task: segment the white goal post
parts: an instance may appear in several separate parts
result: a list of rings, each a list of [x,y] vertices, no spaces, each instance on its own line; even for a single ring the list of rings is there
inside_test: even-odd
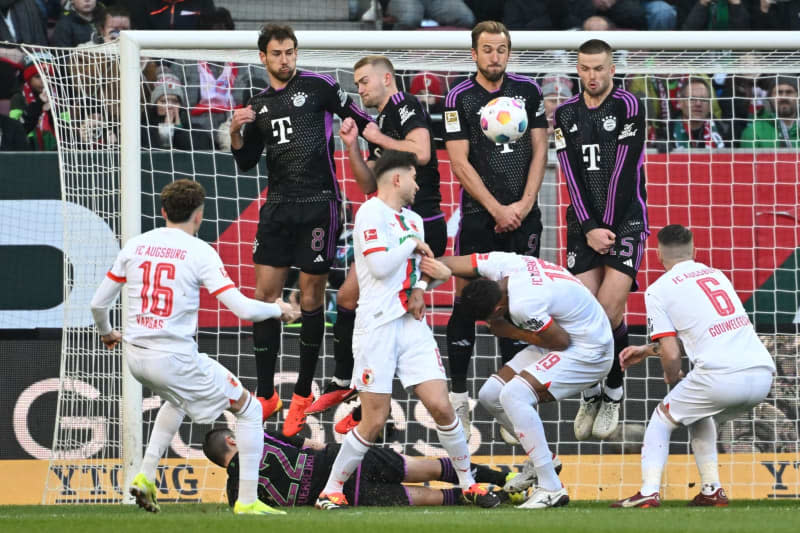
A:
[[[800,73],[800,33],[788,32],[512,32],[512,58],[507,70],[537,77],[546,74],[573,75],[576,48],[588,38],[603,39],[613,46],[618,76],[671,79],[690,74],[750,75],[756,67],[772,75]],[[259,66],[256,46],[258,31],[193,32],[124,31],[117,43],[83,51],[87,58],[101,55],[113,63],[118,58],[118,103],[118,141],[107,142],[102,153],[118,154],[118,164],[110,172],[119,174],[118,196],[120,245],[143,230],[142,218],[155,217],[156,170],[142,168],[143,155],[153,150],[142,146],[142,59],[188,63],[203,61]],[[352,85],[352,64],[366,53],[386,53],[407,83],[417,72],[439,72],[448,82],[475,70],[469,53],[470,35],[467,31],[373,32],[298,31],[299,50],[298,67],[334,73],[340,83]],[[63,452],[64,440],[59,419],[75,409],[67,399],[68,385],[92,368],[85,362],[100,349],[80,335],[74,335],[65,328],[58,416],[54,433],[51,469],[43,497],[45,503],[71,501],[63,491],[64,476],[51,471],[66,464],[100,464],[102,468],[117,469],[116,487],[127,487],[140,466],[143,450],[143,402],[153,409],[153,399],[143,399],[141,386],[131,377],[123,360],[116,367],[120,386],[118,419],[106,421],[117,429],[105,431],[120,438],[119,457],[99,455],[95,451],[81,459]],[[786,210],[780,196],[793,188],[782,182],[763,183],[752,152],[735,147],[714,153],[693,149],[679,156],[647,154],[663,193],[654,194],[659,221],[693,223],[716,235],[716,204],[697,197],[674,196],[695,168],[708,167],[706,174],[722,172],[731,178],[708,186],[731,191],[732,203],[741,201],[741,188],[747,188],[736,177],[748,163],[738,160],[740,153],[749,157],[752,200],[755,205],[757,194],[772,194],[776,205],[763,207],[774,214]],[[642,374],[631,377],[637,392],[630,397],[629,433],[621,434],[615,445],[572,443],[571,423],[576,404],[565,402],[566,407],[548,407],[545,418],[549,437],[555,435],[577,462],[569,464],[587,470],[573,478],[583,498],[597,498],[599,494],[594,487],[614,471],[629,484],[641,437],[639,432],[663,391],[657,366],[647,365]],[[714,252],[715,239],[704,239],[706,261],[723,255],[725,272],[735,272],[753,299],[752,316],[763,316],[764,326],[757,324],[772,354],[798,359],[797,329],[778,328],[777,317],[771,330],[767,323],[770,316],[778,317],[778,305],[759,309],[755,292],[765,280],[755,274],[759,253],[773,254],[772,266],[779,272],[786,257],[764,249],[744,250],[735,233],[740,230],[753,233],[756,244],[775,243],[782,223],[765,221],[760,211],[751,227],[733,222],[718,233],[730,238]],[[740,476],[743,470],[753,474],[732,492],[741,497],[755,497],[771,492],[771,483],[755,463],[769,461],[758,453],[772,454],[774,462],[787,460],[779,453],[790,452],[797,458],[797,442],[792,448],[789,436],[780,437],[772,411],[782,409],[783,396],[773,395],[761,415],[772,421],[774,446],[746,445],[737,448],[736,439],[728,435],[727,451],[741,450],[749,455],[726,462],[722,475]],[[566,197],[558,192],[562,182],[552,157],[540,199],[546,222],[544,230],[552,235],[542,249],[545,257],[561,261],[563,253],[560,234],[564,231],[562,216]],[[86,165],[107,166],[107,159],[85,153],[88,147],[70,141],[72,125],[58,120],[57,125],[60,142],[59,151],[66,202],[76,171],[69,170],[73,161],[83,160]],[[510,456],[519,465],[518,454],[496,438],[491,420],[480,420],[489,429],[479,434],[475,449],[485,456]],[[89,82],[85,79],[71,79],[56,72],[51,78],[44,74],[57,112],[70,96],[60,86],[78,87]],[[769,149],[776,170],[800,166],[797,150]],[[420,421],[420,434],[430,435],[418,404],[404,403],[392,415],[403,416],[410,426],[412,417]],[[395,446],[407,453],[438,452],[417,438],[403,437]],[[79,496],[80,501],[117,501],[124,495],[99,497],[89,481]],[[670,472],[664,482],[678,495],[687,491],[683,478],[672,482]],[[651,283],[657,275],[657,265],[651,262],[640,278]],[[197,458],[197,435],[186,446],[184,458]],[[470,375],[472,397],[485,376],[473,370]],[[590,458],[612,450],[616,456],[600,466]],[[200,485],[217,483],[211,470],[197,475]],[[330,353],[327,349],[320,361],[320,372],[328,378]],[[240,341],[233,368],[242,369],[238,356],[252,358]],[[320,436],[331,435],[332,421],[319,419]],[[482,368],[493,368],[495,352],[480,357]],[[215,171],[205,178],[216,183],[218,158],[212,150],[210,155]],[[771,293],[775,301],[786,296],[776,280]],[[97,476],[96,470],[77,468],[75,477]],[[797,435],[797,405],[793,414],[785,416]],[[795,373],[790,390],[775,394],[791,395],[800,385]],[[153,175],[150,192],[143,191],[144,174]],[[166,179],[194,177],[176,169]],[[757,426],[759,414],[752,414],[743,425]],[[251,268],[247,257],[234,267],[241,271]],[[487,334],[482,334],[480,351],[493,342]],[[192,151],[186,154],[192,169],[198,156]],[[616,497],[618,488],[607,488],[604,497]],[[152,204],[143,210],[143,197],[148,194]],[[741,268],[738,254],[749,255]],[[338,160],[337,171],[346,167],[343,159]],[[245,197],[257,203],[260,197],[256,194]],[[65,218],[65,233],[70,232],[70,220]],[[665,125],[671,126],[673,118],[665,118]],[[679,450],[689,453],[684,441]],[[65,285],[69,267],[65,260]],[[173,157],[167,150],[158,156]],[[686,439],[676,433],[675,442]],[[237,325],[237,339],[243,328]],[[398,423],[400,433],[407,426]],[[206,493],[196,498],[210,499]],[[635,311],[641,317],[641,304]],[[64,300],[71,290],[67,285]]]

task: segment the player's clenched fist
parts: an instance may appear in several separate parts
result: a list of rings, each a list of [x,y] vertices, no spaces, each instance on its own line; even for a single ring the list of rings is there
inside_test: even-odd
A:
[[[420,239],[415,237],[411,237],[416,243],[415,253],[418,253],[424,257],[428,257],[432,258],[434,255],[429,245]]]
[[[450,278],[452,272],[445,264],[435,259],[428,257],[423,257],[420,263],[420,271],[434,279],[445,281]]]
[[[242,126],[255,120],[256,116],[255,112],[252,107],[248,105],[248,106],[234,110],[233,116],[230,127],[231,133],[235,132],[238,134]]]
[[[339,135],[346,147],[350,147],[356,140],[358,135],[358,128],[356,123],[352,118],[348,117],[342,121],[342,124],[340,128]]]

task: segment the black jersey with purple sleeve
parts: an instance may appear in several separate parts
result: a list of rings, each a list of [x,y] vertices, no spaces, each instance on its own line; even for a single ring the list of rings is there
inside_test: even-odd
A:
[[[302,447],[304,439],[300,437],[286,437],[278,433],[264,432],[264,448],[260,466],[258,492],[259,499],[271,505],[284,507],[313,504],[324,487],[331,469],[332,462],[336,455],[326,450],[317,450]],[[228,478],[226,488],[229,505],[233,506],[238,496],[239,466],[238,453],[231,460],[227,468]]]
[[[398,92],[391,96],[389,100],[377,117],[377,123],[382,133],[396,140],[402,140],[413,130],[420,128],[426,129],[429,133],[430,151],[430,158],[427,164],[418,166],[416,180],[419,187],[412,209],[425,219],[440,214],[441,197],[437,155],[430,117],[419,102],[413,95],[403,92]],[[369,160],[376,160],[380,155],[382,148],[375,144],[369,143]]]
[[[533,154],[533,149],[530,130],[536,128],[547,128],[542,92],[538,84],[528,77],[506,72],[500,88],[494,92],[488,91],[477,82],[474,75],[451,89],[445,100],[444,117],[445,141],[469,140],[468,161],[476,171],[487,189],[499,203],[506,205],[521,200],[526,185]],[[510,97],[523,102],[528,115],[528,129],[515,143],[497,144],[487,138],[480,127],[480,112],[489,101],[502,96]],[[462,214],[470,214],[485,212],[485,208],[462,189]]]
[[[334,161],[333,113],[341,118],[352,117],[361,131],[371,119],[352,100],[330,75],[299,70],[283,89],[276,90],[270,86],[247,101],[256,114],[255,121],[244,127],[244,145],[238,150],[232,150],[239,169],[245,171],[256,165],[265,149],[269,188],[267,200],[277,202],[316,202],[340,199]]]
[[[646,201],[645,177],[643,168],[646,133],[645,108],[635,95],[616,86],[599,106],[591,108],[586,105],[582,93],[567,100],[556,110],[554,137],[558,159],[566,181],[571,203],[567,210],[567,229],[569,233],[586,232],[599,227],[610,229],[618,235],[649,234]]]

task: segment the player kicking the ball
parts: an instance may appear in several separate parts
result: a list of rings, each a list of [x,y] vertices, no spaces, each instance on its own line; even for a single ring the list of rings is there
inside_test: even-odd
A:
[[[731,283],[722,272],[696,261],[692,231],[680,225],[668,225],[658,232],[658,258],[666,272],[646,290],[645,299],[651,344],[625,348],[619,357],[623,369],[640,362],[649,356],[659,356],[663,365],[665,383],[675,386],[653,412],[645,432],[642,450],[642,486],[637,494],[614,503],[611,507],[659,507],[662,472],[668,458],[671,432],[681,425],[688,427],[690,441],[702,484],[701,492],[688,504],[695,506],[727,506],[728,500],[720,484],[717,457],[715,419],[723,421],[752,408],[765,399],[771,388],[775,366],[771,356],[760,341]],[[681,348],[679,338],[694,368],[684,377],[681,369]]]
[[[499,405],[492,412],[496,419],[518,438],[535,470],[538,486],[521,508],[534,509],[563,506],[569,502],[568,493],[556,474],[556,466],[546,440],[543,424],[535,408],[537,404],[560,400],[577,394],[606,375],[611,367],[613,355],[613,338],[609,322],[601,305],[581,282],[564,268],[537,258],[501,252],[441,258],[454,274],[466,278],[483,277],[469,283],[462,293],[462,301],[469,310],[471,320],[488,321],[495,335],[531,344],[519,352],[485,383],[479,393],[483,405]],[[427,260],[423,260],[422,271],[427,273],[429,266]]]
[[[152,230],[129,240],[118,255],[113,266],[97,290],[91,302],[92,313],[102,341],[112,349],[123,336],[110,325],[108,311],[125,283],[127,288],[129,312],[124,338],[127,345],[127,363],[133,376],[165,401],[158,412],[141,467],[129,490],[141,507],[151,512],[159,512],[154,481],[158,463],[178,430],[187,412],[196,423],[212,423],[228,408],[237,417],[236,436],[239,447],[242,476],[239,481],[239,497],[234,506],[235,514],[285,514],[257,500],[258,471],[263,447],[262,406],[256,398],[243,388],[239,380],[220,364],[199,352],[195,341],[201,285],[242,320],[257,321],[273,318],[292,320],[296,317],[289,304],[278,299],[274,304],[257,301],[243,296],[230,280],[219,256],[211,246],[195,237],[203,218],[204,188],[196,182],[182,179],[165,186],[161,193],[162,215],[166,220],[166,227]]]
[[[348,506],[344,490],[345,483],[359,466],[384,425],[390,411],[392,380],[396,374],[404,387],[413,389],[434,420],[440,443],[447,452],[457,475],[463,498],[482,507],[493,507],[501,503],[497,495],[477,485],[470,469],[470,453],[460,421],[456,416],[447,394],[446,377],[433,333],[423,320],[425,308],[423,294],[430,284],[448,279],[451,271],[434,259],[431,249],[424,241],[423,217],[402,206],[413,204],[418,187],[415,182],[416,159],[412,153],[387,150],[373,167],[379,193],[362,205],[355,218],[354,239],[356,269],[360,293],[353,340],[355,361],[352,380],[359,392],[362,406],[362,418],[359,424],[344,437],[325,487],[315,503],[317,508],[327,510]],[[428,258],[430,265],[428,276],[421,276],[419,268],[422,256]]]

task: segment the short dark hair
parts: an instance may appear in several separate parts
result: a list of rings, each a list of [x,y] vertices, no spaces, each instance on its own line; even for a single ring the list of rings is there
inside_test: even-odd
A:
[[[469,283],[463,290],[461,296],[461,301],[462,307],[471,320],[485,320],[493,313],[496,306],[503,296],[502,291],[498,283],[494,281],[486,279],[478,279]]]
[[[188,221],[192,214],[198,207],[202,206],[205,198],[205,190],[203,186],[197,182],[186,179],[179,179],[167,185],[162,189],[160,197],[162,206],[166,212],[167,218],[171,223],[182,223]]]
[[[261,28],[258,40],[258,50],[266,53],[268,43],[272,40],[282,41],[288,39],[292,40],[296,49],[298,45],[298,41],[293,30],[289,25],[273,24],[267,24]]]
[[[511,40],[509,31],[505,25],[501,22],[489,20],[485,20],[475,25],[471,32],[472,49],[477,49],[479,37],[482,33],[497,34],[504,34],[506,38],[509,50],[511,49]]]
[[[380,65],[384,67],[393,75],[395,74],[395,69],[389,58],[384,55],[368,55],[358,60],[353,67],[353,72],[366,65],[375,66]]]
[[[590,39],[581,44],[578,49],[578,53],[593,55],[595,54],[606,53],[613,56],[613,49],[607,42],[599,39]]]
[[[662,245],[667,246],[681,246],[690,244],[693,240],[693,233],[687,228],[679,224],[671,224],[662,228],[657,235],[658,242]]]
[[[229,449],[229,445],[225,439],[233,436],[233,432],[227,428],[217,428],[206,433],[203,444],[203,452],[208,459],[215,464],[223,468],[227,468],[224,462],[225,456]]]
[[[417,160],[415,154],[409,152],[393,150],[385,150],[377,161],[373,169],[376,180],[380,180],[381,175],[398,168],[412,168],[417,166]]]

